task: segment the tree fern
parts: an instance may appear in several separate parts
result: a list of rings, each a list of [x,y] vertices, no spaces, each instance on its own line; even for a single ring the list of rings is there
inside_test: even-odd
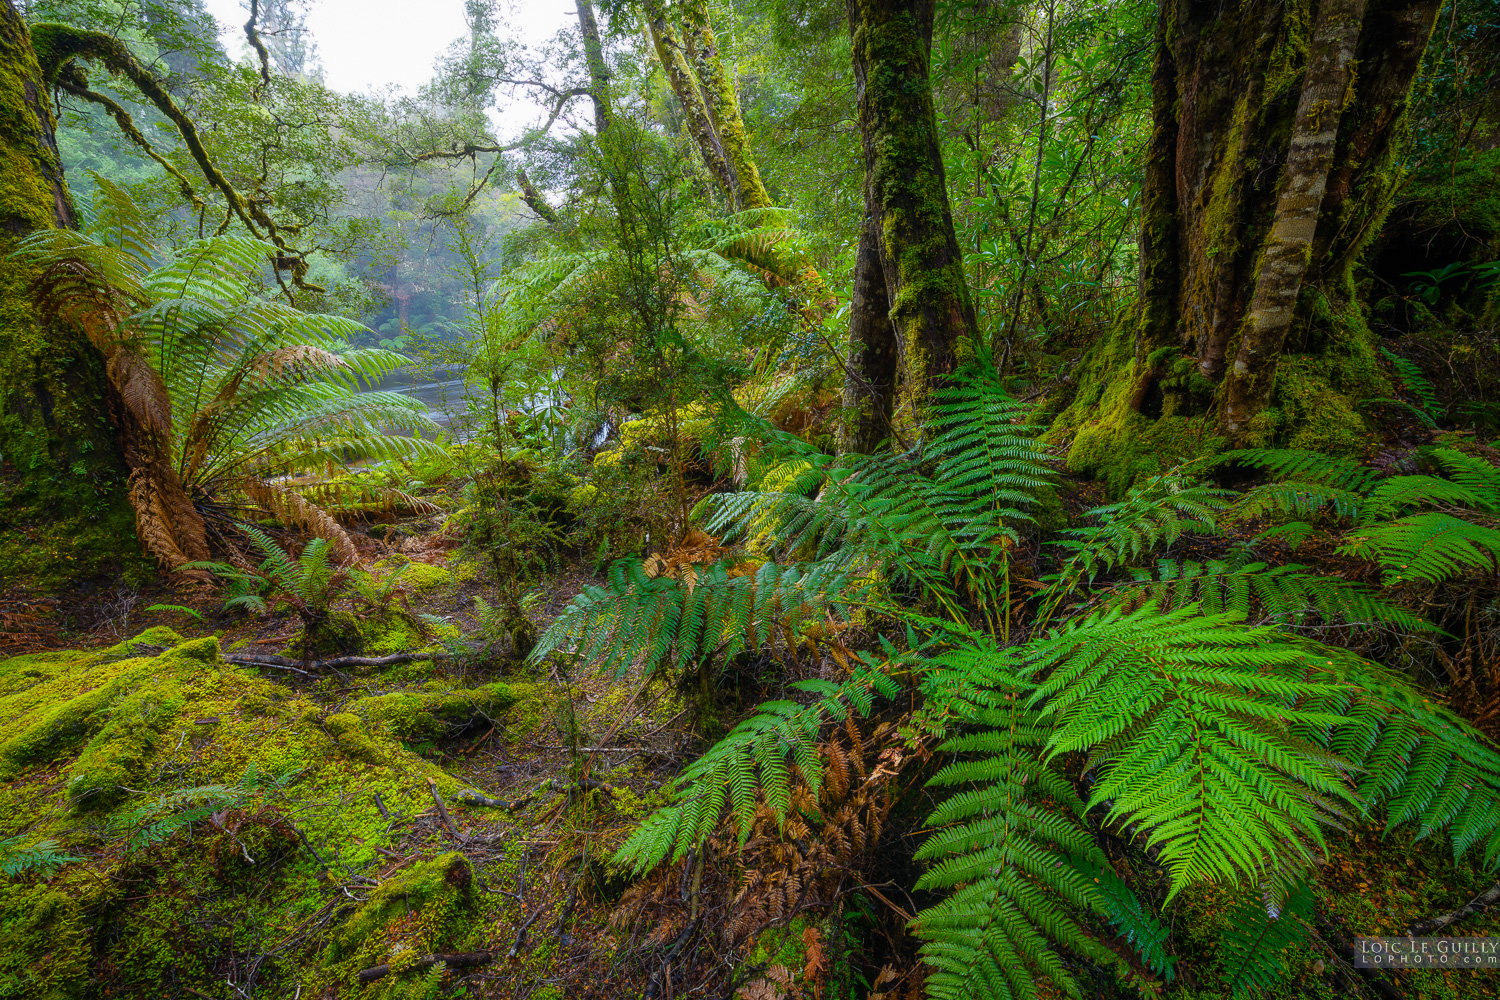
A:
[[[105,355],[107,372],[128,412],[120,427],[130,441],[132,499],[143,544],[169,568],[208,558],[209,526],[278,491],[274,481],[283,476],[366,459],[445,455],[426,435],[437,430],[419,402],[391,393],[359,394],[358,389],[408,360],[388,351],[350,349],[348,339],[366,331],[360,323],[342,317],[304,313],[262,294],[261,284],[276,247],[254,239],[222,237],[193,241],[153,267],[156,251],[139,238],[124,192],[105,186],[111,222],[103,239],[64,230],[46,230],[23,240],[18,253],[43,267],[34,294],[43,309],[80,325]],[[339,544],[342,536],[330,518],[302,518],[298,525]],[[352,547],[340,544],[341,557],[352,556]]]
[[[1169,545],[1188,532],[1215,533],[1217,513],[1227,504],[1228,491],[1196,483],[1174,469],[1130,490],[1124,500],[1091,509],[1086,515],[1098,522],[1090,527],[1064,530],[1065,538],[1057,543],[1066,553],[1060,571],[1049,577],[1049,586],[1041,595],[1043,607],[1041,622],[1046,623],[1062,602],[1080,585],[1096,578],[1098,574],[1139,558],[1161,545]]]
[[[1334,680],[1337,685],[1303,701],[1306,709],[1338,717],[1339,724],[1294,724],[1299,736],[1336,754],[1360,771],[1354,793],[1361,818],[1384,817],[1388,831],[1404,825],[1413,825],[1418,839],[1440,832],[1447,833],[1456,860],[1475,849],[1488,867],[1500,863],[1500,755],[1480,734],[1402,678],[1345,650],[1308,644],[1309,656],[1295,666],[1298,679]]]
[[[932,781],[934,786],[978,785],[950,797],[928,818],[928,825],[942,827],[922,844],[916,857],[936,863],[917,882],[919,888],[952,890],[941,902],[918,913],[914,926],[923,944],[923,960],[936,970],[926,983],[929,996],[962,1000],[973,997],[1033,997],[1036,977],[1047,977],[1075,994],[1079,987],[1053,947],[1057,945],[1102,965],[1124,966],[1090,929],[1085,914],[1106,918],[1112,913],[1110,902],[1089,871],[1108,864],[1081,819],[1087,808],[1066,778],[1042,759],[1048,728],[1038,709],[1021,702],[1022,685],[998,688],[992,703],[974,706],[970,718],[982,731],[947,741],[944,751],[983,755],[946,766]]]

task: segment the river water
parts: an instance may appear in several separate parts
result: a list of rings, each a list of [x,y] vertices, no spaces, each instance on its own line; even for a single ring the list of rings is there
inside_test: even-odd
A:
[[[402,369],[390,373],[370,389],[400,393],[421,402],[426,409],[428,417],[449,432],[462,433],[465,413],[465,382],[457,369],[440,370],[433,375],[409,369]]]

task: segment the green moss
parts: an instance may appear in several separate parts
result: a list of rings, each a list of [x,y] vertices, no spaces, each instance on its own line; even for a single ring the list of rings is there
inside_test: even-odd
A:
[[[462,854],[448,852],[387,880],[372,892],[356,913],[334,934],[323,956],[323,966],[313,986],[338,986],[341,995],[364,998],[410,996],[405,991],[413,975],[408,971],[424,953],[465,951],[478,943],[482,930],[475,898],[473,870]],[[379,964],[391,964],[394,974],[367,986],[348,988],[358,970]]]
[[[53,128],[46,88],[26,29],[14,10],[0,14],[0,261],[0,424],[0,455],[9,472],[0,482],[0,586],[20,585],[34,592],[54,591],[68,581],[124,565],[140,576],[132,517],[124,489],[124,470],[109,415],[102,357],[79,330],[41,326],[30,292],[38,271],[31,265],[11,259],[19,235],[51,228],[74,214],[54,149],[45,141]]]
[[[452,778],[405,749],[390,729],[413,731],[455,720],[475,705],[502,712],[511,696],[503,684],[468,691],[435,684],[408,697],[361,699],[327,717],[316,702],[250,670],[222,662],[213,637],[185,642],[169,630],[157,629],[108,649],[31,655],[0,661],[0,745],[5,777],[0,783],[0,835],[56,840],[63,851],[80,857],[48,881],[0,882],[0,996],[66,998],[102,995],[154,995],[164,981],[182,984],[212,996],[223,984],[215,965],[245,946],[244,933],[299,940],[301,951],[279,957],[283,976],[295,976],[308,996],[336,983],[344,991],[353,979],[349,964],[392,959],[402,942],[423,952],[467,945],[472,906],[461,878],[450,862],[420,864],[380,885],[381,907],[337,914],[323,926],[341,942],[329,951],[327,937],[293,934],[330,900],[319,865],[302,845],[302,836],[342,874],[374,873],[388,863],[376,848],[390,849],[411,827],[383,816],[374,796],[398,820],[430,809],[429,779],[450,797],[460,787]],[[217,795],[213,820],[187,814],[167,796]],[[133,847],[130,838],[159,822],[161,832]],[[390,989],[409,987],[415,976],[394,978]],[[359,995],[388,996],[387,988],[372,986]]]
[[[358,699],[349,708],[349,712],[363,720],[373,729],[377,728],[401,740],[419,739],[439,735],[447,727],[465,724],[479,715],[495,717],[515,703],[516,698],[507,684],[496,682],[477,688],[456,688],[448,682],[432,681],[420,692],[396,692]]]

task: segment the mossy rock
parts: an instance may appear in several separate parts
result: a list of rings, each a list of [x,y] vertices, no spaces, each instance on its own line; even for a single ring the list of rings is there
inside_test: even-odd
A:
[[[33,850],[49,840],[60,859],[54,872],[0,881],[0,997],[158,996],[164,981],[218,996],[228,955],[241,953],[243,927],[258,926],[269,941],[291,938],[306,921],[334,899],[322,869],[301,838],[343,872],[377,874],[388,862],[383,854],[407,828],[383,815],[374,795],[394,817],[413,816],[430,808],[429,779],[450,799],[462,785],[403,746],[391,729],[441,726],[475,705],[502,712],[512,697],[503,684],[469,690],[437,686],[327,714],[321,705],[250,668],[223,662],[215,638],[185,640],[165,628],[106,649],[35,654],[0,661],[0,841],[17,837],[4,850]],[[277,957],[275,976],[314,997],[332,985],[348,996],[386,996],[412,985],[413,975],[349,992],[355,964],[401,960],[403,943],[418,953],[461,949],[475,943],[474,908],[466,864],[451,857],[420,863],[384,882],[359,909],[332,918],[322,935],[303,936],[297,948]],[[201,920],[183,921],[187,899]]]

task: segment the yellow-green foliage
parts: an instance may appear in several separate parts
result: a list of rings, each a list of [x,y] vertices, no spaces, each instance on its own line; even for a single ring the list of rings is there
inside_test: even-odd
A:
[[[666,414],[654,411],[638,419],[620,426],[618,447],[595,456],[594,463],[598,465],[615,465],[649,447],[662,447],[669,442],[670,425]],[[713,419],[704,404],[693,404],[680,408],[676,413],[678,442],[689,450],[695,449],[711,429]]]
[[[116,992],[144,996],[168,979],[217,996],[223,981],[214,965],[250,926],[267,942],[282,939],[329,901],[330,889],[301,836],[343,874],[373,873],[388,862],[378,853],[408,828],[400,820],[430,808],[429,778],[450,798],[460,787],[454,779],[403,747],[401,738],[433,733],[474,713],[503,713],[514,698],[504,684],[466,690],[447,683],[356,700],[334,712],[272,680],[220,659],[216,639],[184,640],[160,627],[106,650],[28,655],[0,661],[0,839],[22,836],[21,848],[48,838],[75,858],[49,878],[32,874],[0,885],[0,996],[64,1000]],[[325,925],[337,942],[308,937],[304,954],[279,956],[282,977],[293,973],[311,996],[336,982],[347,997],[351,963],[396,960],[403,941],[418,954],[468,945],[471,903],[467,868],[449,858],[414,867],[380,886],[358,912]],[[430,980],[414,974],[371,985],[361,996],[397,996]],[[398,820],[394,827],[378,810],[375,793]],[[190,803],[209,800],[213,807],[191,814]],[[190,907],[204,919],[183,923]]]

